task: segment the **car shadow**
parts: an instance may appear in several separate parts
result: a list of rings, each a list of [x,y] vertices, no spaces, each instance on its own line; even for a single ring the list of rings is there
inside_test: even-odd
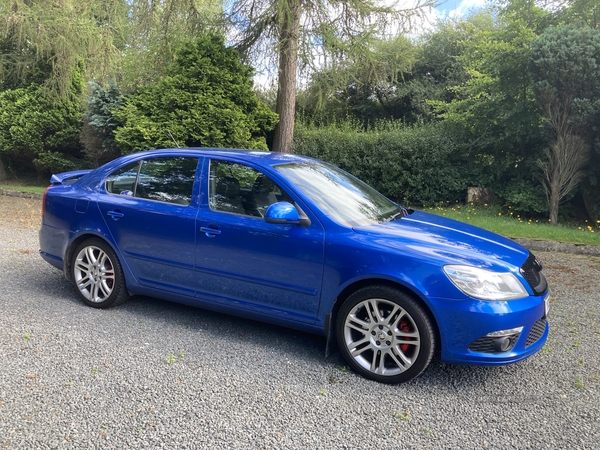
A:
[[[42,289],[45,294],[50,293],[58,301],[67,302],[76,309],[118,313],[120,317],[128,316],[136,322],[145,324],[158,323],[168,329],[183,329],[202,335],[205,340],[225,340],[228,344],[243,340],[267,353],[275,353],[291,360],[300,360],[323,367],[330,371],[329,379],[332,384],[345,380],[362,377],[350,371],[338,349],[334,347],[329,356],[325,358],[326,337],[284,327],[177,303],[145,296],[133,296],[125,304],[106,310],[96,310],[84,304],[78,297],[70,283],[63,278],[56,278],[53,274],[46,283],[30,285],[31,290]],[[423,374],[414,380],[398,386],[407,387],[413,385],[421,388],[426,386],[432,389],[453,387],[458,389],[462,386],[473,388],[498,379],[513,378],[518,379],[522,371],[522,365],[527,364],[528,360],[516,364],[495,367],[458,365],[442,363],[438,353]]]
[[[134,296],[116,309],[137,317],[137,319],[146,323],[154,321],[166,322],[174,328],[181,327],[192,332],[199,332],[207,339],[226,339],[238,341],[242,340],[247,341],[251,340],[253,344],[269,350],[286,353],[290,358],[300,358],[323,362],[325,358],[326,339],[322,336],[289,328],[191,306],[145,296]]]

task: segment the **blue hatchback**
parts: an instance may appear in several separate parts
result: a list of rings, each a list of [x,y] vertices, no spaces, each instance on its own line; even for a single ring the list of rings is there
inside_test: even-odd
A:
[[[405,382],[417,376],[426,368],[437,350],[444,362],[493,365],[517,362],[539,351],[547,338],[548,290],[540,261],[529,251],[510,240],[475,227],[397,205],[361,181],[332,165],[302,156],[262,152],[210,149],[169,149],[144,152],[123,156],[97,169],[53,175],[43,201],[43,220],[40,235],[41,257],[64,272],[83,301],[92,307],[105,308],[121,304],[131,295],[146,295],[325,335],[328,351],[336,342],[349,365],[364,377],[387,383]]]

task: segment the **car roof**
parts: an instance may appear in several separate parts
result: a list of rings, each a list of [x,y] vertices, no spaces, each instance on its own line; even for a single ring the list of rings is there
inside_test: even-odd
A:
[[[132,154],[121,158],[121,162],[124,159],[134,159],[140,156],[149,156],[184,155],[189,155],[215,157],[226,157],[237,158],[249,161],[256,161],[260,160],[263,164],[274,165],[295,162],[303,162],[314,161],[314,159],[308,157],[286,153],[252,150],[235,149],[213,148],[190,147],[188,148],[173,148],[153,150],[149,150]]]

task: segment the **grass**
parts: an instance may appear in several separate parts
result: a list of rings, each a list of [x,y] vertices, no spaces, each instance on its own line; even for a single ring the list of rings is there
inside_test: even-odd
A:
[[[46,187],[35,186],[16,184],[0,184],[0,190],[9,190],[28,193],[36,193],[43,194],[46,188]]]
[[[425,208],[422,210],[471,224],[511,238],[525,238],[535,240],[542,240],[587,245],[600,245],[600,223],[590,223],[586,221],[580,223],[560,224],[552,227],[547,220],[527,218],[512,212],[510,208],[501,208],[497,206],[484,206],[462,205],[457,204],[453,206]]]

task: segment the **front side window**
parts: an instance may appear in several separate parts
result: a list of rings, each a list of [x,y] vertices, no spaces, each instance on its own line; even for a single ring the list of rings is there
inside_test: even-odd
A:
[[[134,163],[117,170],[107,177],[106,188],[109,193],[177,204],[186,206],[190,204],[197,166],[199,158],[181,157],[163,157],[149,159]]]
[[[212,210],[258,217],[264,217],[265,211],[271,204],[281,201],[294,202],[273,180],[266,175],[250,167],[240,164],[227,161],[211,160],[210,165],[209,190],[209,203]]]

